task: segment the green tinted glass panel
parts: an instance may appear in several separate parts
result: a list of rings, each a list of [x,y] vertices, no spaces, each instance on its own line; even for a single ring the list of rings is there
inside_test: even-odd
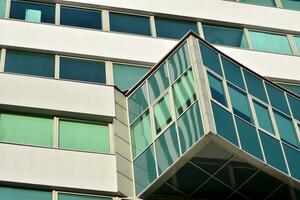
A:
[[[135,185],[136,193],[137,195],[141,192],[157,177],[154,156],[153,146],[150,146],[133,162],[134,169]]]
[[[180,117],[177,122],[180,141],[182,152],[183,153],[189,148],[204,135],[204,133],[199,106],[196,102],[195,104]]]
[[[17,188],[1,187],[0,188],[0,195],[1,199],[6,200],[52,200],[52,192],[35,190],[21,189]]]
[[[238,47],[247,48],[247,44],[243,29],[233,28],[222,27],[218,26],[206,25],[202,25],[203,30],[205,38],[209,43],[216,44],[225,45]]]
[[[92,152],[105,153],[110,153],[109,143],[110,145],[108,126],[106,125],[92,124],[76,122],[68,121],[60,121],[59,126],[59,148],[75,150]]]
[[[297,136],[296,131],[294,127],[292,119],[274,110],[274,114],[277,125],[280,135],[281,139],[297,147],[299,147],[299,141]]]
[[[276,83],[278,84],[282,87],[288,90],[293,93],[298,95],[299,97],[300,95],[300,85],[289,84],[281,83]],[[299,50],[300,52],[300,49]]]
[[[271,105],[281,111],[289,115],[290,115],[290,113],[287,102],[285,96],[284,92],[274,87],[267,83],[266,86],[266,87],[269,97]]]
[[[147,112],[141,116],[131,127],[131,135],[132,149],[133,157],[135,157],[137,155],[148,146],[151,142],[152,141],[151,134],[150,117],[149,112]]]
[[[131,15],[110,12],[109,14],[110,30],[113,31],[129,33],[145,35],[151,35],[150,24],[150,18],[148,17],[143,16]]]
[[[228,88],[232,106],[234,114],[235,114],[242,118],[250,123],[253,123],[252,113],[251,112],[249,102],[246,93],[228,84]]]
[[[149,89],[149,93],[151,102],[153,101],[165,91],[169,86],[169,79],[167,65],[165,62],[162,66],[160,66],[158,70],[148,79]]]
[[[22,144],[42,146],[45,147],[53,147],[53,119],[36,117],[7,114],[0,114],[0,141],[7,142]]]
[[[214,116],[215,123],[216,125],[217,133],[229,141],[237,146],[239,146],[238,144],[237,137],[234,125],[232,114],[213,102],[211,102]]]
[[[6,5],[6,1],[8,0],[0,0],[0,18],[4,18],[5,17]]]
[[[131,123],[132,122],[148,107],[148,98],[147,93],[146,84],[145,84],[142,86],[131,95],[128,100],[129,113],[129,117]]]
[[[265,102],[268,102],[266,94],[264,87],[263,82],[262,80],[251,73],[247,72],[249,71],[244,70],[243,73],[244,71],[245,80],[247,85],[248,91],[250,94],[260,99]]]
[[[296,149],[288,145],[284,144],[283,145],[283,146],[290,171],[292,176],[297,179],[300,180],[300,172],[299,168],[300,164],[300,154],[299,150]]]
[[[153,106],[155,122],[156,129],[156,133],[158,133],[172,121],[172,119],[170,109],[170,105],[169,96],[168,94],[165,96],[157,102],[157,104]]]
[[[244,3],[252,4],[256,5],[260,5],[267,6],[275,7],[275,3],[274,0],[239,0],[239,2]]]
[[[245,87],[241,71],[240,67],[227,59],[223,57],[221,57],[222,62],[225,75],[226,79],[240,88],[245,90]]]
[[[280,144],[278,140],[261,131],[259,131],[259,133],[261,140],[267,163],[280,170],[286,173],[287,173],[287,169],[285,163],[282,150]]]
[[[58,200],[110,200],[113,199],[108,197],[88,196],[83,195],[67,194],[58,194]]]
[[[283,8],[294,10],[300,10],[300,1],[298,0],[281,0],[281,1]]]
[[[287,36],[286,35],[282,35],[267,33],[251,31],[249,31],[249,34],[250,36],[253,49],[258,50],[270,52],[288,54],[292,54],[292,53]]]
[[[294,36],[295,40],[298,50],[299,53],[300,51],[300,37],[295,37]]]
[[[168,60],[169,62],[170,78],[172,82],[180,76],[191,64],[190,65],[189,53],[188,48],[186,42],[181,48],[177,50],[175,54],[171,56],[172,57]]]
[[[149,68],[144,67],[140,67],[131,65],[119,64],[113,64],[113,68],[114,84],[120,88],[122,90],[128,90],[140,80],[149,70]]]
[[[179,150],[178,140],[175,125],[174,123],[173,125],[169,127],[169,129],[164,132],[155,142],[156,154],[157,161],[159,174],[163,173],[166,169],[178,159],[180,153]]]
[[[173,94],[175,105],[177,115],[179,115],[186,110],[188,106],[190,106],[192,102],[196,100],[195,89],[194,83],[193,74],[191,70],[190,70],[182,76],[173,86]]]
[[[54,55],[50,55],[37,53],[32,53],[20,51],[11,50],[7,50],[6,52],[5,67],[4,71],[7,72],[17,73],[22,74],[38,76],[49,77],[54,77],[54,72],[55,60]]]
[[[274,134],[274,131],[270,115],[268,108],[260,103],[256,101],[253,101],[256,114],[257,119],[260,127],[269,132]]]
[[[300,99],[296,99],[295,97],[288,95],[287,94],[289,103],[292,113],[293,113],[293,117],[297,119],[299,122],[300,120]]]
[[[223,76],[222,73],[219,57],[217,52],[213,50],[206,45],[202,43],[200,43],[200,49],[201,53],[202,61],[204,65],[217,73],[221,76]]]
[[[257,158],[261,160],[263,160],[263,158],[259,142],[257,133],[256,128],[240,119],[237,117],[235,117],[236,122],[240,140],[243,151],[244,150],[251,154]]]
[[[195,22],[190,22],[178,20],[163,18],[155,17],[155,21],[157,36],[160,37],[170,38],[174,39],[178,39],[182,38],[185,34],[191,30],[192,31],[196,33],[198,33],[197,27],[197,23]]]
[[[227,103],[226,98],[224,91],[222,80],[218,78],[214,75],[208,72],[208,77],[210,88],[212,98],[222,104],[227,107]]]

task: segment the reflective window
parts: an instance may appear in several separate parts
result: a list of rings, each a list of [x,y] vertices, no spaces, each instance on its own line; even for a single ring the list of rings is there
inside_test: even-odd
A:
[[[243,70],[246,83],[247,84],[248,92],[252,95],[260,99],[265,102],[268,102],[266,94],[264,87],[263,82],[261,79],[245,70]]]
[[[294,37],[296,42],[296,44],[298,48],[298,52],[300,52],[300,37]]]
[[[296,98],[289,95],[288,94],[288,99],[291,110],[293,114],[293,116],[294,118],[300,121],[300,99],[296,99]]]
[[[222,56],[221,58],[225,75],[226,79],[240,88],[245,90],[245,88],[243,78],[241,71],[241,68],[237,65],[230,61],[224,57]]]
[[[293,84],[281,83],[276,83],[278,84],[282,87],[288,90],[293,93],[298,95],[299,97],[300,95],[300,85]],[[299,50],[300,52],[300,49]]]
[[[68,7],[62,6],[60,12],[60,24],[62,25],[66,25],[78,27],[92,28],[95,29],[102,29],[101,11],[85,9]]]
[[[28,1],[24,1],[12,0],[11,3],[10,14],[10,18],[17,19],[19,19],[32,22],[39,22],[50,23],[54,24],[55,22],[55,5],[53,4],[48,4],[33,2]]]
[[[151,143],[152,139],[151,134],[150,117],[149,112],[144,113],[139,119],[135,121],[133,125],[131,127],[131,137],[132,147],[133,157],[135,157]]]
[[[294,10],[300,10],[300,4],[299,0],[281,0],[281,1],[283,8]]]
[[[130,33],[136,34],[147,35],[151,36],[150,22],[150,18],[145,16],[130,15],[126,14],[116,13],[110,12],[109,15],[110,30],[112,31]]]
[[[33,145],[47,147],[53,147],[53,119],[30,116],[23,116],[19,115],[7,114],[2,113],[0,116],[0,140],[3,142],[15,143],[20,144]]]
[[[252,116],[248,99],[246,93],[228,84],[229,93],[234,114],[235,114],[242,118],[250,123],[253,123],[253,119]]]
[[[4,18],[5,17],[6,7],[6,1],[8,0],[0,0],[0,18]]]
[[[166,169],[178,159],[180,153],[179,151],[179,147],[176,130],[175,125],[174,123],[173,125],[169,127],[169,129],[164,132],[155,142],[156,155],[158,167],[159,174],[163,173]]]
[[[269,33],[259,32],[253,31],[249,31],[249,34],[250,36],[253,49],[258,50],[270,52],[288,54],[292,54],[292,53],[287,36],[286,35],[282,35]]]
[[[20,51],[11,50],[7,50],[6,55],[5,63],[5,67],[4,71],[7,72],[17,73],[22,74],[38,76],[49,77],[54,77],[55,59],[54,55],[50,55],[37,53],[32,53]]]
[[[253,102],[256,114],[257,119],[260,127],[269,132],[274,134],[274,131],[270,115],[268,108],[262,104],[258,102],[253,100]]]
[[[172,121],[172,119],[170,109],[170,105],[169,96],[167,93],[167,95],[160,99],[153,108],[155,121],[156,131],[156,133],[158,133]]]
[[[190,70],[184,74],[173,86],[173,94],[176,112],[177,116],[184,112],[192,103],[192,102],[196,100],[195,88],[194,83],[193,74],[191,70]]]
[[[73,121],[69,121],[61,120],[59,124],[59,148],[74,150],[93,152],[104,153],[109,153],[110,149],[109,145],[110,143],[108,126],[106,125],[83,123]]]
[[[222,104],[227,107],[227,103],[226,98],[224,91],[222,80],[218,78],[212,74],[208,72],[208,77],[210,88],[212,98]]]
[[[246,48],[248,47],[247,44],[243,29],[235,28],[230,28],[218,26],[208,25],[202,25],[203,30],[205,38],[207,41],[213,44],[217,44],[224,45],[239,47]]]
[[[159,69],[148,79],[149,89],[149,93],[151,102],[153,101],[165,91],[169,86],[169,77],[168,72],[167,65],[165,62],[163,65],[159,67]]]
[[[300,164],[300,152],[294,148],[289,146],[290,145],[283,144],[283,146],[290,171],[292,176],[299,180],[300,180],[300,172],[299,168]]]
[[[276,7],[274,0],[239,0],[239,2],[244,3],[252,4],[257,5],[267,6]]]
[[[145,111],[148,106],[148,98],[147,93],[146,84],[145,84],[142,86],[131,95],[128,100],[129,114],[130,123],[134,121],[143,111]]]
[[[0,187],[0,196],[2,199],[9,200],[52,200],[52,192],[50,191],[43,191],[35,190],[23,189],[7,187]]]
[[[275,108],[276,108],[281,111],[289,115],[290,115],[290,113],[285,96],[284,92],[278,89],[267,83],[266,86],[266,87],[268,94],[271,105]]]
[[[64,79],[75,80],[91,82],[100,83],[106,83],[105,67],[105,63],[104,62],[85,60],[70,58],[61,57],[60,60],[60,78]]]
[[[149,68],[145,67],[135,66],[131,65],[119,64],[113,64],[113,68],[114,84],[117,86],[122,90],[128,90],[136,84],[149,70]]]
[[[201,53],[202,61],[204,65],[217,73],[221,76],[223,76],[222,73],[219,57],[217,52],[216,52],[204,44],[202,43],[200,43],[200,47]]]
[[[198,33],[197,27],[197,23],[195,22],[191,22],[178,20],[163,18],[155,17],[155,21],[157,36],[160,37],[170,38],[175,39],[179,39],[183,37],[186,33],[190,31],[190,30],[196,32],[194,33]]]
[[[107,197],[93,196],[79,195],[71,194],[67,194],[59,193],[58,196],[58,200],[111,200],[112,198]]]

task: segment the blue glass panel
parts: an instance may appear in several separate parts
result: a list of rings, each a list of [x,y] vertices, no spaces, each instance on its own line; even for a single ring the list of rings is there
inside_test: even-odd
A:
[[[153,101],[165,91],[169,86],[169,79],[167,65],[165,62],[162,66],[160,66],[158,70],[148,79],[149,89],[149,93],[151,102]]]
[[[225,95],[223,86],[222,82],[223,81],[212,74],[208,72],[208,79],[209,81],[211,94],[212,98],[225,106],[227,106],[226,96]]]
[[[266,87],[269,97],[270,102],[272,106],[285,113],[289,115],[290,115],[290,113],[287,102],[285,96],[284,92],[267,83],[266,82]]]
[[[112,31],[130,33],[136,34],[147,35],[151,36],[150,21],[150,17],[131,15],[118,13],[114,13],[110,12],[109,14],[110,26],[110,30]]]
[[[48,191],[31,190],[27,189],[23,189],[6,187],[0,187],[0,195],[1,199],[6,200],[52,200],[52,192]]]
[[[297,98],[290,96],[292,95],[288,95],[287,94],[289,103],[292,113],[293,113],[293,117],[300,121],[300,99],[295,99]]]
[[[152,182],[156,177],[156,168],[155,164],[153,146],[150,146],[133,162],[134,169],[135,185],[136,193],[138,194],[144,190],[148,185],[152,183]]]
[[[49,77],[54,77],[55,59],[54,55],[50,55],[37,53],[32,53],[19,51],[11,50],[7,50],[6,54],[5,67],[4,71],[9,72],[23,74],[38,76]]]
[[[62,6],[60,12],[60,24],[62,25],[66,25],[78,27],[92,28],[95,29],[102,29],[101,11],[92,10],[67,7]]]
[[[217,73],[221,76],[223,76],[222,73],[219,57],[217,52],[213,50],[206,45],[202,43],[200,43],[200,49],[201,53],[202,61],[204,65]]]
[[[8,0],[0,0],[0,18],[4,18],[5,17],[6,7],[6,1]]]
[[[60,60],[60,78],[64,79],[75,80],[91,82],[100,83],[106,83],[105,64],[104,62],[95,61],[83,60],[71,58],[67,58],[61,57]]]
[[[300,154],[299,150],[296,149],[288,145],[284,144],[283,143],[283,147],[285,152],[286,157],[289,167],[291,175],[295,178],[299,180],[300,180],[300,172],[299,168],[300,164]]]
[[[198,33],[197,27],[197,23],[195,22],[190,22],[178,20],[170,19],[155,17],[155,22],[157,34],[158,37],[163,37],[167,38],[178,39],[182,38],[185,34],[191,30],[192,31],[196,33]]]
[[[214,116],[215,123],[216,125],[217,133],[223,137],[237,146],[239,146],[238,144],[237,137],[236,133],[232,116],[232,114],[224,109],[220,106],[213,102],[211,102]]]
[[[33,22],[38,22],[35,20],[31,20],[30,16],[26,19],[26,12],[32,11],[36,11],[41,13],[40,22],[49,23],[55,24],[55,5],[53,4],[47,4],[37,3],[33,2],[12,0],[11,3],[10,14],[10,18],[17,19],[32,21]]]
[[[300,10],[300,1],[298,0],[281,0],[281,1],[283,8],[294,10]]]
[[[131,95],[128,100],[129,114],[130,123],[134,121],[143,111],[145,111],[148,106],[148,98],[147,93],[146,84],[145,84],[142,86]]]
[[[274,134],[274,131],[270,115],[268,108],[262,104],[258,102],[253,100],[255,110],[258,122],[260,127],[268,131],[269,132]]]
[[[261,160],[263,160],[262,152],[260,146],[257,133],[256,128],[245,122],[237,117],[235,117],[236,122],[240,140],[243,151],[244,150],[251,154],[257,158]]]
[[[227,59],[223,57],[221,57],[222,62],[225,75],[226,79],[237,86],[244,90],[245,90],[245,87],[242,74],[241,72],[241,68],[237,65]]]
[[[92,196],[81,195],[69,194],[58,194],[58,200],[112,200],[112,198],[108,197]]]
[[[263,101],[268,103],[267,97],[266,94],[263,83],[262,79],[259,78],[245,70],[243,70],[246,83],[247,84],[248,92],[252,95],[262,100]]]
[[[244,3],[252,4],[257,5],[268,6],[272,7],[276,7],[274,0],[239,0],[239,2]]]
[[[276,83],[278,84],[282,87],[288,90],[293,93],[298,95],[299,97],[300,95],[300,85],[298,84],[299,85],[294,84],[280,83]],[[300,52],[300,47],[299,50]]]
[[[287,169],[285,163],[282,150],[280,144],[278,140],[261,131],[259,131],[259,133],[261,140],[267,163],[280,170],[286,173],[287,173]]]

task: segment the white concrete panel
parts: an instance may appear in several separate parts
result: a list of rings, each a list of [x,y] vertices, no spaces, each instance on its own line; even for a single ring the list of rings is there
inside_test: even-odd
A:
[[[128,1],[120,0],[63,0],[63,2],[74,2],[88,4],[106,6],[104,7],[123,8],[134,10],[146,11],[150,13],[161,13],[173,15],[178,15],[196,18],[197,19],[202,19],[220,21],[266,27],[285,30],[300,31],[300,25],[299,21],[300,17],[300,12],[283,9],[239,3],[228,2],[221,0],[171,0],[132,0]]]
[[[117,180],[116,157],[113,155],[97,154],[62,150],[41,148],[8,144],[0,143],[0,150],[1,159],[0,172],[0,180],[4,181],[20,183],[35,184],[46,186],[70,188],[77,189],[103,191],[113,193],[118,192]]]
[[[275,78],[295,80],[300,80],[300,56],[293,56],[278,54],[249,50],[220,46],[215,45],[216,47],[227,55],[261,75],[263,76]]]
[[[115,116],[114,91],[114,87],[101,85],[82,83],[70,81],[58,80],[25,76],[0,73],[0,106],[17,106],[34,109],[36,108],[40,109],[58,111],[68,113],[76,113],[84,115],[94,115],[99,117],[103,116],[111,118]]]

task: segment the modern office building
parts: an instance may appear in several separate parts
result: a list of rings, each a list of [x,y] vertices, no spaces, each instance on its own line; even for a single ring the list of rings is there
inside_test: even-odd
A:
[[[300,0],[171,0],[0,0],[0,153],[0,200],[72,200],[197,199],[210,200],[217,199],[240,200],[300,200]]]

